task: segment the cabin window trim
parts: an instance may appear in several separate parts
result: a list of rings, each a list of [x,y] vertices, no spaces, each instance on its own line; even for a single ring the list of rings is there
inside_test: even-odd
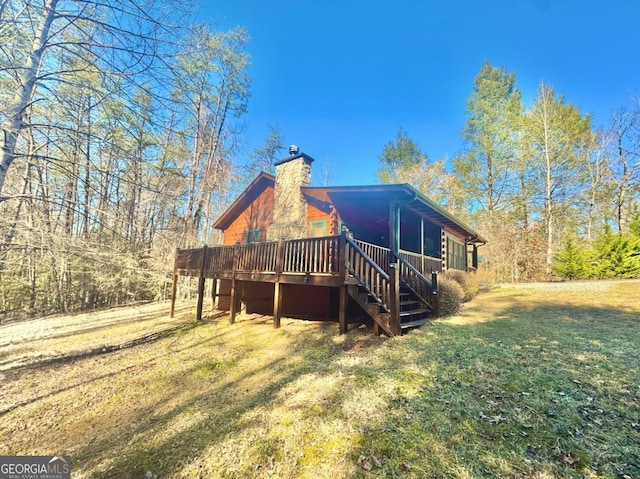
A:
[[[327,221],[325,220],[316,220],[310,222],[309,235],[309,237],[319,237],[326,236],[327,225]],[[323,227],[322,228],[322,234],[319,236],[313,236],[316,227],[318,227],[319,226]]]
[[[262,234],[262,230],[260,229],[252,229],[247,231],[247,242],[248,244],[255,243],[259,243],[261,242]]]
[[[447,269],[455,269],[465,271],[467,270],[467,249],[465,244],[448,237],[447,240]]]

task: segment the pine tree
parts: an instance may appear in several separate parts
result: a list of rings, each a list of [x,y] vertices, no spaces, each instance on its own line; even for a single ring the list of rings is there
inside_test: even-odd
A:
[[[584,246],[580,246],[574,237],[569,237],[559,252],[555,255],[554,260],[553,269],[555,273],[562,278],[570,280],[579,279],[583,279],[589,277],[589,255]]]
[[[474,80],[472,94],[467,100],[467,120],[462,135],[466,145],[465,149],[454,161],[454,168],[457,175],[467,188],[472,209],[479,208],[491,212],[508,207],[516,185],[518,153],[519,128],[523,110],[520,91],[516,85],[515,76],[504,68],[495,68],[487,60]]]
[[[607,225],[604,232],[594,244],[596,259],[597,277],[601,279],[614,278],[635,278],[640,277],[640,236],[633,234],[613,234],[611,227]]]
[[[381,154],[378,158],[379,168],[378,166],[377,175],[381,183],[396,183],[401,176],[403,171],[407,171],[415,167],[428,160],[428,155],[421,151],[417,143],[413,141],[402,128],[397,133],[395,141],[390,141],[385,145]]]

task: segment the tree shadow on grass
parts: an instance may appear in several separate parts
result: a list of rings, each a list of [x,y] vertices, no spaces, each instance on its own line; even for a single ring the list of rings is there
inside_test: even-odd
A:
[[[113,417],[90,416],[71,421],[66,442],[52,441],[49,446],[64,450],[65,444],[76,444],[71,451],[75,470],[86,478],[143,477],[148,470],[160,477],[184,474],[206,477],[277,477],[277,462],[288,462],[287,477],[309,474],[309,462],[299,464],[282,444],[299,436],[279,437],[280,428],[306,428],[297,449],[320,459],[336,460],[330,443],[322,450],[323,434],[312,427],[337,420],[351,443],[340,450],[351,471],[338,477],[527,477],[540,473],[575,477],[588,467],[596,468],[594,457],[598,454],[598,471],[616,478],[611,470],[634,477],[640,439],[632,425],[640,422],[632,406],[637,399],[637,352],[624,352],[639,341],[638,326],[625,311],[611,312],[610,308],[572,307],[544,304],[532,308],[504,301],[503,306],[485,322],[459,324],[445,319],[377,348],[371,346],[371,332],[353,331],[339,338],[336,324],[292,323],[275,332],[263,319],[231,325],[206,325],[172,338],[123,353],[121,365],[154,363],[141,371],[126,368],[96,386],[105,396],[101,403],[89,405],[98,412],[110,406],[109,394],[119,393],[121,403],[107,410]],[[292,418],[304,417],[305,425],[269,424],[278,408],[292,409]],[[304,395],[293,401],[291,394],[308,387],[326,391],[306,404]],[[231,464],[233,458],[243,463],[240,470],[223,472],[206,469],[213,463]],[[360,393],[379,400],[359,413]],[[145,388],[152,396],[160,390],[160,399],[145,400]],[[260,361],[261,354],[270,354],[270,362]],[[236,341],[240,335],[247,335],[247,343]],[[601,437],[611,441],[612,445],[601,444]],[[209,452],[221,455],[207,460]]]
[[[396,366],[400,380],[412,394],[400,393],[389,402],[395,405],[387,421],[379,427],[368,430],[359,446],[361,457],[367,458],[374,477],[581,477],[595,473],[607,477],[640,477],[640,411],[637,406],[640,393],[640,379],[637,375],[640,365],[640,325],[635,314],[627,308],[559,303],[552,300],[522,304],[509,298],[501,298],[492,314],[477,318],[474,310],[465,318],[443,319],[409,335],[398,349]],[[432,376],[416,381],[410,372],[415,366],[436,371]]]
[[[211,355],[181,371],[166,377],[164,386],[166,399],[135,410],[127,415],[127,424],[104,428],[102,435],[88,442],[74,453],[76,464],[84,471],[91,471],[91,478],[126,477],[143,477],[148,469],[160,477],[165,477],[182,470],[209,448],[219,447],[231,437],[251,436],[257,409],[279,407],[282,391],[309,373],[322,376],[335,369],[335,362],[344,352],[344,345],[327,339],[338,333],[334,324],[306,325],[307,334],[296,336],[283,347],[279,345],[277,353],[267,365],[253,360],[260,355],[260,347],[268,348],[269,344],[255,345],[249,350],[234,351],[231,358],[227,353],[216,355],[213,347]],[[241,327],[246,328],[269,327],[250,324],[225,328],[228,334]],[[255,468],[267,467],[264,457],[257,457]],[[365,335],[356,333],[350,341],[358,341]],[[315,410],[314,414],[322,418],[323,410]],[[285,327],[276,334],[288,335]]]

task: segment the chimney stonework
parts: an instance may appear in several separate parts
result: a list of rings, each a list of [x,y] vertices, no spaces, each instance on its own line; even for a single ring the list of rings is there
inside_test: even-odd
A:
[[[311,163],[313,159],[296,151],[291,157],[280,161],[276,166],[274,197],[273,224],[268,228],[267,236],[270,241],[276,241],[282,239],[298,239],[307,237],[308,221],[308,205],[300,189],[301,187],[310,186],[311,174]]]

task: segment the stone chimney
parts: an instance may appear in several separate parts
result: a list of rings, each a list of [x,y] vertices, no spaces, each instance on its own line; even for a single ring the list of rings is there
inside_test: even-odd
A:
[[[311,172],[311,164],[314,160],[309,156],[300,152],[297,146],[291,145],[289,149],[289,155],[275,163],[275,180],[273,222],[268,229],[267,236],[269,241],[276,241],[282,239],[296,239],[308,237],[308,214],[307,203],[301,191],[301,187],[310,186]]]

